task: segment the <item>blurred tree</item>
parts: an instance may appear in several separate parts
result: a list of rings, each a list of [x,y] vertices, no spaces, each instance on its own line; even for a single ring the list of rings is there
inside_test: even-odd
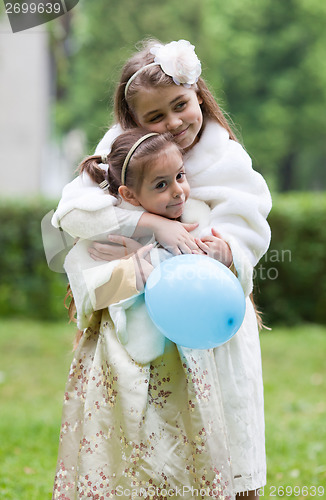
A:
[[[206,47],[206,61],[209,67],[210,80],[219,88],[225,89],[228,110],[235,121],[243,130],[244,142],[256,165],[268,178],[273,187],[281,190],[326,188],[326,143],[325,139],[326,123],[326,35],[326,4],[317,0],[263,0],[230,0],[226,2],[219,0],[208,0],[205,4],[205,39],[209,41]],[[219,76],[214,78],[215,67]]]
[[[66,91],[60,100],[56,109],[56,120],[61,130],[66,131],[73,127],[82,128],[87,134],[91,153],[109,126],[114,91],[124,62],[135,50],[135,46],[141,39],[153,37],[165,42],[175,39],[186,38],[195,43],[199,36],[201,23],[201,5],[195,0],[190,0],[186,3],[170,0],[166,2],[154,3],[150,0],[122,0],[118,2],[109,2],[101,0],[94,2],[81,1],[73,11],[72,28],[65,41],[69,48],[68,52],[60,51],[61,58],[69,58],[69,66],[66,70],[64,63],[65,74],[64,79]],[[55,46],[55,34],[53,37]]]
[[[319,0],[230,0],[210,0],[181,2],[174,0],[154,3],[150,0],[121,0],[117,3],[100,0],[89,2],[83,0],[71,11],[72,23],[56,23],[56,29],[52,29],[52,45],[58,71],[58,91],[59,103],[56,109],[56,121],[62,133],[72,128],[82,128],[87,134],[90,153],[109,126],[114,91],[123,63],[133,52],[137,42],[147,37],[154,37],[164,42],[184,38],[196,45],[196,50],[203,64],[203,75],[214,91],[223,108],[228,111],[236,126],[242,133],[245,146],[253,158],[255,167],[262,172],[273,189],[318,189],[326,187],[326,142],[324,138],[326,127],[326,30],[326,3]]]

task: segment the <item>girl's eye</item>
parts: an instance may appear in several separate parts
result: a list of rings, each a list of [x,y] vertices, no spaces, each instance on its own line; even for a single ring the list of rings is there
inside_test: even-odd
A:
[[[149,120],[150,123],[154,123],[159,121],[161,120],[163,115],[159,114],[161,115],[156,115]]]
[[[179,172],[176,177],[177,180],[183,180],[185,176],[185,172]]]
[[[161,181],[160,183],[156,185],[156,189],[164,189],[166,187],[167,183],[165,181]]]
[[[179,102],[176,106],[176,109],[180,111],[180,110],[184,109],[185,105],[186,107],[186,102],[182,101],[183,102]]]

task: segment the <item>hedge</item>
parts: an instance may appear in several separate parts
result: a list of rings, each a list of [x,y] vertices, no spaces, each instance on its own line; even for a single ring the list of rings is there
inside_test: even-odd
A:
[[[57,205],[55,201],[37,199],[33,200],[10,200],[2,201],[0,207],[0,309],[0,316],[26,317],[53,320],[67,317],[63,305],[63,300],[67,284],[67,279],[64,273],[55,273],[49,269],[45,256],[41,233],[41,221],[46,214]]]
[[[292,193],[274,196],[273,207],[269,220],[272,230],[272,240],[270,248],[255,269],[255,298],[259,308],[263,311],[265,324],[311,322],[326,324],[326,254],[326,193]],[[56,201],[38,199],[34,200],[2,201],[0,208],[0,270],[1,274],[0,287],[0,316],[15,316],[37,318],[50,320],[67,318],[63,303],[67,282],[66,275],[51,271],[47,265],[41,235],[41,219],[56,206]]]
[[[270,247],[268,251],[255,268],[256,300],[264,313],[264,318],[267,323],[295,324],[299,322],[310,322],[326,324],[326,194],[322,192],[292,193],[273,196],[273,208],[269,217],[269,221],[272,231],[272,238]]]

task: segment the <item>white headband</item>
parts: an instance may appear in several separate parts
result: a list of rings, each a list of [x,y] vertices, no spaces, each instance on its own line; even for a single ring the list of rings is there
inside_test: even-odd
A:
[[[135,142],[133,146],[130,149],[124,161],[123,166],[121,172],[121,185],[125,185],[126,172],[128,164],[132,155],[141,143],[147,139],[147,138],[160,134],[152,132],[154,133],[149,133],[143,136]]]
[[[125,96],[126,98],[129,87],[132,82],[138,75],[139,74],[144,70],[149,67],[151,67],[155,65],[158,65],[158,63],[154,62],[149,64],[148,64],[144,66],[134,73],[129,79],[126,85],[125,90]]]
[[[160,65],[163,72],[169,76],[171,76],[175,84],[184,86],[189,88],[193,84],[197,82],[201,72],[201,64],[194,50],[196,48],[188,42],[190,41],[182,40],[171,42],[165,45],[157,44],[152,47],[150,51],[155,57],[153,62],[144,66],[134,73],[129,79],[125,87],[125,97],[126,99],[129,87],[133,80],[144,70],[155,65]]]

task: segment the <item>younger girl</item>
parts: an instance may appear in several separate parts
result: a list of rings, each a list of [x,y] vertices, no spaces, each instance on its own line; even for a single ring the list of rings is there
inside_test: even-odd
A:
[[[148,131],[162,133],[169,131],[185,152],[184,161],[192,198],[206,202],[211,209],[208,223],[200,235],[207,238],[212,252],[223,255],[226,241],[231,249],[233,261],[240,281],[247,296],[251,292],[253,268],[267,249],[270,241],[270,232],[266,219],[271,207],[270,193],[262,176],[253,170],[249,156],[235,139],[219,107],[200,75],[201,67],[192,45],[183,40],[165,45],[154,42],[148,43],[125,64],[117,91],[115,103],[116,125],[109,130],[97,148],[99,154],[108,152],[114,139],[126,128],[142,126]],[[224,411],[226,415],[236,491],[240,493],[258,488],[265,484],[265,460],[262,380],[259,341],[256,324],[253,318],[245,334],[237,335],[224,346],[215,350],[216,363],[223,397]],[[172,221],[147,212],[131,212],[118,205],[114,197],[106,196],[88,174],[84,172],[64,189],[53,223],[61,226],[73,236],[88,238],[98,234],[113,233],[136,237],[154,234],[157,241],[175,254],[198,250],[197,242],[179,221]],[[106,258],[107,246],[97,242],[93,251],[97,257]],[[211,231],[216,229],[222,237],[214,236]],[[253,310],[248,306],[248,315]]]
[[[65,395],[58,463],[53,495],[53,499],[99,498],[147,498],[162,499],[168,497],[233,498],[233,476],[231,471],[227,431],[213,350],[199,351],[183,348],[165,339],[149,320],[143,298],[135,287],[137,271],[145,280],[152,266],[144,259],[145,252],[118,262],[94,263],[87,252],[87,242],[80,239],[67,256],[65,265],[77,307],[78,327],[86,328],[77,348],[70,372]],[[109,156],[88,158],[80,167],[114,196],[128,201],[124,208],[134,208],[171,219],[182,217],[189,194],[189,186],[185,176],[182,154],[168,135],[148,134],[136,130],[116,138]],[[101,161],[109,164],[107,178],[98,166]]]

